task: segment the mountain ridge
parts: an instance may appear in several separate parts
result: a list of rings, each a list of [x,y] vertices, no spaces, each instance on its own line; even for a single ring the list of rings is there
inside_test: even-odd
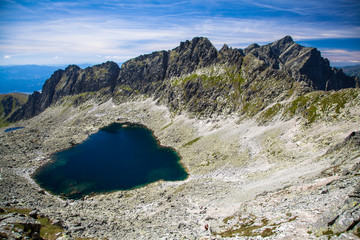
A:
[[[200,116],[204,111],[211,115],[215,113],[225,105],[231,106],[229,111],[243,111],[247,104],[240,99],[249,99],[253,95],[259,95],[268,90],[264,83],[270,79],[276,78],[274,85],[282,85],[281,89],[270,87],[273,94],[269,98],[279,97],[285,91],[290,91],[296,82],[303,83],[300,91],[329,90],[339,90],[345,88],[352,88],[359,85],[359,79],[345,75],[342,70],[331,68],[328,60],[321,57],[320,52],[315,48],[304,47],[294,42],[290,35],[279,40],[263,46],[253,44],[243,50],[230,48],[226,44],[218,51],[206,37],[196,37],[189,41],[181,42],[179,46],[171,50],[154,52],[134,58],[122,64],[121,69],[115,62],[108,62],[83,69],[75,65],[70,65],[64,70],[58,70],[45,82],[41,93],[35,91],[29,98],[28,103],[11,115],[10,120],[14,122],[23,119],[28,119],[40,113],[64,97],[89,92],[96,92],[102,90],[107,94],[113,96],[132,96],[140,94],[152,95],[175,110],[189,110]],[[212,66],[221,70],[226,69],[227,79],[221,79],[220,74],[214,73],[216,79],[209,88],[209,81],[204,80],[206,73],[202,77],[196,76],[185,84],[174,86],[172,79],[178,78]],[[204,98],[202,105],[193,112],[195,99],[194,94],[201,98],[201,96],[209,96],[213,104],[208,104]],[[216,98],[222,98],[227,95],[232,97],[218,104]],[[260,106],[261,110],[269,104]]]

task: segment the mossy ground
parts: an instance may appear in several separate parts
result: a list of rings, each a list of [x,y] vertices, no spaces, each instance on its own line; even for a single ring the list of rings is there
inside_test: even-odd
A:
[[[183,145],[183,147],[187,147],[190,146],[202,138],[200,137],[198,137],[190,141]]]
[[[309,125],[319,119],[330,118],[337,118],[341,113],[347,103],[354,104],[354,100],[358,101],[359,89],[355,88],[336,91],[314,91],[303,94],[301,94],[303,87],[301,84],[292,82],[285,76],[280,76],[276,78],[264,79],[252,79],[243,77],[247,74],[246,64],[239,69],[234,67],[221,65],[197,70],[195,73],[176,78],[170,80],[172,87],[181,91],[180,96],[187,95],[185,87],[189,82],[196,83],[201,89],[202,95],[198,96],[197,95],[195,100],[188,96],[184,97],[186,102],[179,105],[175,110],[182,110],[192,111],[193,102],[197,105],[203,95],[208,96],[207,92],[216,90],[220,96],[215,99],[207,99],[208,102],[213,101],[209,106],[214,106],[218,105],[220,110],[224,105],[250,119],[260,113],[257,117],[259,123],[263,123],[270,122],[276,116],[281,115],[281,118],[286,120],[295,117],[300,117],[305,119]],[[207,111],[201,111],[200,115]]]
[[[52,225],[49,219],[45,217],[38,217],[37,219],[41,224],[40,236],[44,238],[45,239],[57,239],[59,235],[60,234],[64,231],[61,227],[54,225]]]
[[[264,217],[259,219],[254,215],[250,214],[245,217],[232,215],[227,217],[223,219],[223,223],[227,225],[222,227],[228,229],[222,232],[215,233],[212,235],[217,235],[224,238],[241,237],[253,237],[260,236],[263,238],[272,236],[276,234],[276,228],[282,224],[294,221],[297,219],[297,216],[293,217],[288,213],[282,222],[275,223]]]
[[[277,103],[271,107],[266,109],[260,114],[259,118],[259,122],[267,122],[272,120],[276,116],[280,114],[282,119],[289,119],[297,116],[303,118],[309,124],[321,119],[326,120],[337,119],[341,114],[345,108],[347,104],[356,105],[357,102],[359,102],[359,97],[360,89],[342,89],[344,90],[326,92],[322,91],[317,91],[305,94],[297,97],[289,102]]]
[[[261,221],[255,224],[256,218],[253,214],[249,216],[251,217],[243,219],[240,217],[235,221],[238,222],[229,228],[229,229],[219,233],[214,233],[214,235],[218,235],[224,238],[239,237],[239,236],[246,237],[254,237],[256,236],[267,237],[271,236],[275,234],[274,230],[276,229],[276,226],[272,225],[267,225],[269,224],[269,220],[265,218],[261,219]],[[230,221],[234,221],[236,217],[234,216],[229,216],[222,221],[227,225]]]

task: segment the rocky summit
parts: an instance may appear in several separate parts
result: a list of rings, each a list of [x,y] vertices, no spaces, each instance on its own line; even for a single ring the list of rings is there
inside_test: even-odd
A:
[[[359,132],[360,100],[359,79],[345,75],[341,69],[333,68],[317,49],[298,45],[289,35],[277,41],[263,46],[253,44],[244,49],[231,48],[226,44],[218,51],[207,38],[197,37],[169,51],[160,51],[130,59],[120,67],[112,61],[84,69],[71,65],[64,70],[57,70],[45,83],[41,92],[32,93],[25,103],[6,111],[6,121],[12,127],[25,127],[13,131],[0,133],[0,238],[67,239],[306,239],[358,239],[360,235],[360,141]],[[144,125],[151,130],[162,145],[174,148],[181,155],[181,162],[190,175],[186,180],[174,182],[158,181],[140,188],[88,196],[78,200],[65,199],[51,194],[38,186],[31,176],[40,167],[49,162],[51,154],[83,142],[92,134],[114,122],[130,122]]]

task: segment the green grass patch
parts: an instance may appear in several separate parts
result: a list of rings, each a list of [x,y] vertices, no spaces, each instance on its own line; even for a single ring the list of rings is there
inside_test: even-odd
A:
[[[1,214],[13,213],[17,213],[25,215],[29,215],[29,214],[31,211],[31,209],[25,208],[20,208],[10,207],[6,207],[4,208],[5,212]]]
[[[120,87],[121,89],[126,91],[131,92],[134,90],[128,86],[124,86],[124,85]]]
[[[84,105],[86,106],[82,105],[80,108],[80,110],[83,111],[93,107],[93,104],[89,104],[91,105]]]
[[[161,129],[162,130],[164,130],[172,125],[172,122],[168,124]]]
[[[256,102],[246,102],[243,108],[243,112],[247,114],[247,116],[252,117],[254,116],[262,110],[265,106],[264,102],[263,102],[260,100]]]
[[[2,127],[6,127],[11,124],[3,119],[0,119],[0,128]]]
[[[56,239],[59,237],[59,233],[61,233],[64,231],[61,227],[54,225],[52,225],[49,219],[45,217],[38,217],[36,220],[41,224],[40,235],[42,238],[52,240],[52,239]],[[5,212],[0,214],[1,215],[7,214],[10,213],[15,213],[22,214],[28,216],[29,216],[29,213],[33,210],[26,208],[25,208],[6,207],[5,209],[4,207]],[[17,224],[14,226],[18,229],[24,229],[24,226],[21,224]]]
[[[226,224],[228,224],[229,221],[234,219],[236,217],[234,216],[229,216],[225,218],[224,217],[223,222]]]
[[[275,234],[274,229],[275,231],[276,227],[271,227],[273,228],[265,228],[261,233],[261,237],[263,237],[263,238],[271,236]]]
[[[38,218],[37,220],[41,223],[40,236],[45,239],[55,239],[58,237],[59,233],[63,233],[63,229],[61,227],[54,225],[51,224],[49,219],[47,218]]]
[[[269,219],[265,218],[261,218],[260,222],[256,221],[256,216],[250,214],[249,218],[241,218],[239,215],[237,220],[234,215],[224,218],[223,221],[225,224],[229,224],[231,220],[231,227],[224,231],[219,233],[214,232],[213,235],[219,235],[224,238],[231,238],[240,236],[247,237],[253,237],[260,236],[264,238],[271,236],[275,234],[275,229],[283,223],[295,221],[295,219],[298,217],[296,216],[288,219],[283,222],[277,223],[271,223]],[[287,214],[288,218],[291,215]],[[235,219],[235,224],[234,222]]]
[[[217,234],[224,238],[229,238],[239,236],[253,237],[255,236],[268,237],[275,234],[274,230],[277,228],[274,226],[269,227],[262,229],[262,228],[268,224],[268,220],[267,219],[263,219],[261,220],[262,224],[260,225],[254,225],[254,219],[248,219],[245,223],[239,224],[234,225],[234,226],[227,230]],[[227,222],[232,219],[230,218],[228,220],[224,220],[222,221]]]
[[[261,114],[260,119],[262,119],[264,121],[269,121],[273,119],[279,112],[282,108],[282,105],[278,103],[273,106],[267,109],[262,113]]]
[[[195,143],[202,138],[200,137],[198,137],[188,142],[181,147],[186,147],[190,146]]]
[[[241,84],[245,82],[245,79],[241,75],[241,71],[235,67],[218,66],[216,67],[210,67],[205,69],[206,73],[200,74],[194,73],[190,75],[182,77],[176,78],[173,80],[172,85],[175,86],[183,85],[190,81],[201,80],[205,88],[224,85],[229,84],[229,85],[233,84],[237,85],[235,89],[241,90]],[[221,71],[223,72],[218,72]]]
[[[298,97],[285,107],[284,116],[292,117],[296,115],[301,116],[306,119],[308,123],[312,123],[318,119],[324,116],[328,116],[330,113],[335,119],[340,112],[344,109],[347,103],[353,103],[359,94],[359,89],[344,89],[342,90],[329,92],[319,91],[309,93]]]

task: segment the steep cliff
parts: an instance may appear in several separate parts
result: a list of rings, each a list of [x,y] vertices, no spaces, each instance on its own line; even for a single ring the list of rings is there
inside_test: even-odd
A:
[[[170,107],[174,112],[185,111],[197,116],[208,116],[225,113],[236,112],[242,115],[253,116],[274,102],[288,98],[295,94],[299,95],[306,92],[317,90],[339,90],[345,88],[352,88],[358,86],[358,78],[346,76],[341,70],[331,68],[327,59],[322,58],[320,52],[314,48],[304,47],[294,42],[289,35],[275,42],[261,47],[254,43],[244,50],[229,48],[226,44],[218,51],[207,38],[197,37],[190,41],[183,42],[177,47],[171,50],[155,52],[132,59],[124,63],[120,68],[115,62],[109,62],[84,69],[72,65],[63,70],[56,71],[45,83],[41,93],[35,93],[31,95],[27,104],[9,117],[13,121],[30,118],[43,111],[52,104],[67,96],[88,92],[95,92],[102,90],[116,100],[127,101],[128,97],[143,94],[151,96]]]

